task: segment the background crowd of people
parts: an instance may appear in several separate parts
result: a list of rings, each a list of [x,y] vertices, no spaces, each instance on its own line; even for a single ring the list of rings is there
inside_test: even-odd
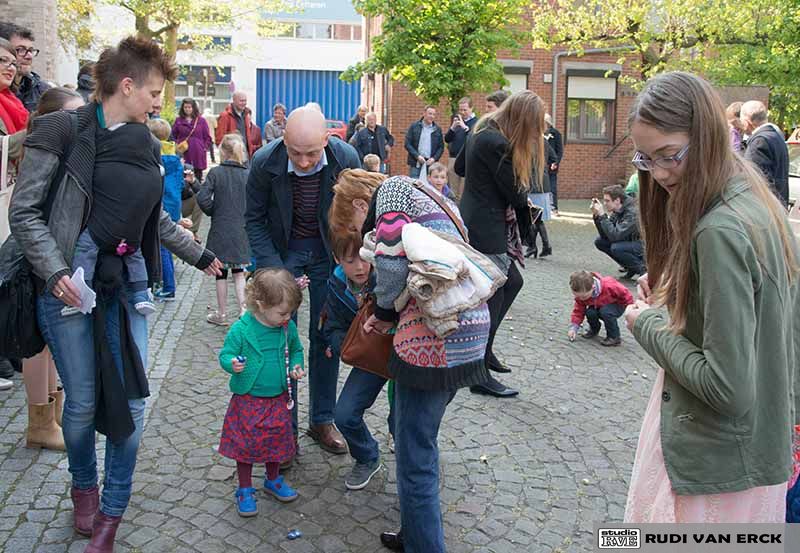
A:
[[[151,289],[164,302],[175,298],[172,253],[216,279],[217,306],[207,322],[229,328],[218,362],[230,376],[231,399],[220,436],[220,454],[237,461],[236,510],[244,518],[258,515],[252,465],[265,464],[264,491],[286,503],[303,493],[302,473],[290,487],[279,471],[290,467],[299,449],[298,381],[308,374],[309,419],[304,432],[331,455],[351,454],[354,463],[343,484],[353,491],[366,487],[383,462],[363,414],[390,383],[389,433],[394,437],[401,528],[379,536],[385,547],[419,553],[446,551],[439,495],[439,430],[445,411],[459,389],[501,398],[519,395],[492,375],[511,372],[494,349],[497,332],[524,284],[524,260],[553,254],[545,224],[557,209],[557,172],[564,152],[559,132],[550,125],[543,100],[531,91],[490,94],[483,117],[475,114],[471,98],[462,99],[446,133],[436,124],[436,108],[429,106],[405,134],[408,175],[384,175],[394,139],[373,113],[361,107],[349,124],[347,141],[329,135],[321,108],[313,103],[290,112],[277,103],[262,135],[241,91],[217,118],[184,98],[172,126],[158,117],[163,83],[176,77],[177,68],[155,42],[131,37],[108,49],[79,76],[80,91],[48,86],[29,68],[36,51],[30,31],[0,22],[0,135],[12,166],[7,235],[2,248],[19,247],[37,277],[36,317],[47,348],[22,364],[29,406],[28,446],[67,450],[75,531],[90,538],[88,553],[110,552],[130,497],[148,390],[146,372]],[[758,101],[725,109],[707,81],[683,72],[653,78],[638,96],[629,119],[639,186],[631,196],[620,186],[608,186],[590,208],[597,231],[596,248],[614,259],[629,280],[639,275],[636,300],[620,281],[587,270],[573,273],[569,285],[576,301],[567,335],[593,339],[605,325],[604,347],[621,344],[617,320],[623,316],[636,341],[661,366],[642,425],[625,517],[630,522],[780,522],[785,516],[787,487],[794,485],[791,449],[796,415],[794,406],[798,249],[786,219],[787,191],[785,145]],[[337,396],[340,361],[353,322],[369,303],[362,341],[392,335],[384,373],[355,366]],[[305,288],[309,299],[308,356],[304,353],[296,321]],[[95,451],[95,430],[106,436],[106,466],[101,493]],[[205,246],[201,245],[199,212],[211,218]],[[84,305],[81,286],[96,291],[96,307]],[[227,276],[231,273],[237,305],[229,310]],[[463,269],[473,264],[483,269],[470,274],[465,294]],[[216,145],[221,163],[205,173]],[[447,144],[448,166],[439,162]]]

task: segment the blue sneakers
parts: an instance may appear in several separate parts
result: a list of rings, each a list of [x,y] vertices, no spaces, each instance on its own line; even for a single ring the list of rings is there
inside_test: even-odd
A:
[[[264,487],[265,492],[273,496],[279,501],[288,503],[294,501],[298,496],[297,492],[287,484],[284,481],[284,477],[281,475],[274,480],[269,480],[265,478]]]
[[[237,506],[238,514],[243,517],[252,517],[258,514],[257,502],[255,496],[255,489],[251,487],[247,488],[238,488],[235,494]]]

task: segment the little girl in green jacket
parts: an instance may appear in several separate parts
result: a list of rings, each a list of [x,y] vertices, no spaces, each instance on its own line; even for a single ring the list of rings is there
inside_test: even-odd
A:
[[[258,512],[252,480],[252,467],[254,463],[266,463],[265,491],[283,503],[293,501],[299,495],[279,475],[280,464],[292,460],[297,451],[292,426],[292,380],[298,380],[304,376],[303,361],[303,348],[292,315],[300,305],[302,298],[300,289],[290,273],[282,269],[261,269],[254,274],[247,286],[246,295],[247,311],[230,329],[219,357],[222,368],[231,375],[230,388],[233,394],[224,421],[219,450],[223,456],[236,460],[239,485],[235,495],[238,513],[244,517],[256,516]]]

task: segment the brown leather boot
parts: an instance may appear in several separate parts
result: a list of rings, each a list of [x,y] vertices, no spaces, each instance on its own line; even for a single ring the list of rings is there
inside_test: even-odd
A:
[[[64,392],[62,386],[58,386],[56,390],[49,393],[50,397],[54,398],[55,402],[54,410],[55,420],[58,425],[62,427],[62,417],[64,398]]]
[[[47,404],[28,404],[29,413],[28,426],[26,434],[26,447],[31,448],[43,448],[61,451],[65,451],[65,447],[63,435],[61,427],[55,421],[55,399],[50,396]]]
[[[345,440],[336,428],[332,422],[327,424],[311,425],[306,433],[319,444],[322,449],[334,454],[342,454],[347,453],[347,446]]]
[[[101,511],[98,511],[95,516],[92,531],[91,539],[83,553],[113,553],[114,547],[115,536],[122,517],[112,517],[105,514]]]
[[[73,528],[79,534],[86,536],[91,536],[92,532],[93,522],[99,506],[99,490],[97,486],[87,489],[80,489],[73,486],[71,489],[71,496],[73,504]]]

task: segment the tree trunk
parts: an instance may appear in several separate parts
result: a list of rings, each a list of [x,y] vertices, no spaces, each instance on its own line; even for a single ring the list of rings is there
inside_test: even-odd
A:
[[[177,23],[167,29],[165,34],[164,49],[165,52],[174,63],[178,47],[178,32],[179,24]],[[171,112],[175,109],[175,86],[173,81],[166,81],[163,96],[163,106],[165,107],[169,106],[168,110]]]
[[[152,33],[149,27],[149,15],[145,15],[135,14],[135,29],[138,36],[145,38],[152,38]]]

